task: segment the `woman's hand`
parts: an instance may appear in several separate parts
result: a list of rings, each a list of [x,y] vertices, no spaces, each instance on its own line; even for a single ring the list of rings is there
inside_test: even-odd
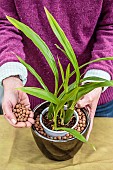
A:
[[[21,91],[16,89],[17,88],[24,86],[22,85],[22,81],[17,77],[10,77],[3,80],[4,91],[4,95],[2,105],[3,112],[4,116],[12,126],[17,127],[31,127],[34,122],[33,116],[34,116],[32,111],[28,119],[28,121],[24,122],[17,122],[16,118],[12,111],[12,110],[18,102],[19,102],[29,108],[30,106],[29,100],[27,94]]]
[[[91,132],[93,125],[93,121],[94,117],[98,102],[99,99],[102,91],[102,90],[101,86],[100,88],[97,88],[93,90],[87,94],[83,96],[84,97],[80,99],[77,103],[76,107],[81,108],[86,107],[89,111],[90,116],[91,120],[90,127],[86,138],[87,138],[88,141],[89,137],[89,136]]]

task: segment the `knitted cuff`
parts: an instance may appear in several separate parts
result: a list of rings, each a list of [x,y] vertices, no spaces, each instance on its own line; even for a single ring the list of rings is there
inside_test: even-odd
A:
[[[103,70],[93,69],[89,70],[88,70],[84,76],[84,78],[94,76],[95,77],[99,77],[107,80],[111,80],[111,77],[109,73]],[[103,92],[109,87],[103,87],[102,93]],[[86,80],[88,81],[84,81],[87,82],[93,82],[93,80]]]
[[[4,64],[0,67],[0,84],[2,87],[2,81],[6,78],[12,76],[18,75],[22,81],[24,86],[27,80],[27,70],[24,65],[20,64],[22,63],[14,62],[8,62]]]

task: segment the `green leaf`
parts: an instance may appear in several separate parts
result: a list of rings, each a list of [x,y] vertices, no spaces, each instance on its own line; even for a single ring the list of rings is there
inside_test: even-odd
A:
[[[44,8],[46,13],[46,15],[47,17],[51,27],[54,33],[58,39],[59,41],[62,45],[66,53],[66,56],[68,56],[68,58],[71,62],[75,70],[76,74],[76,78],[77,84],[79,84],[80,76],[80,74],[78,64],[76,57],[76,56],[72,47],[64,32],[61,28],[57,22],[54,18],[49,12],[46,8]]]
[[[42,79],[34,69],[28,64],[18,56],[16,54],[16,56],[21,63],[35,76],[33,77],[37,77],[36,78],[41,85],[45,90],[49,91],[47,87],[44,83]]]
[[[113,60],[113,57],[106,57],[104,58],[100,58],[93,60],[90,61],[80,66],[79,69],[80,69],[86,66],[87,65],[92,64],[90,63],[98,62],[104,60]]]
[[[68,109],[67,108],[65,118],[64,121],[65,125],[66,124],[70,121],[72,116],[73,116],[74,112],[74,110]]]
[[[56,58],[58,58],[58,62],[61,74],[62,78],[62,82],[64,82],[64,73],[62,65],[58,57]]]
[[[72,100],[68,101],[67,104],[68,108],[70,108],[73,102]]]
[[[108,57],[104,58],[100,58],[93,60],[90,61],[80,66],[79,69],[80,69],[88,65],[89,64],[96,62],[99,62],[105,60],[113,60],[113,57]],[[75,74],[75,70],[70,74],[70,78],[71,77]]]
[[[48,113],[48,119],[51,120],[52,120],[52,119],[54,115],[54,107],[53,103],[50,103]]]
[[[105,81],[107,80],[99,77],[94,77],[96,76],[92,77],[87,77],[80,80],[80,84],[81,83],[88,80],[101,82],[104,81]]]
[[[58,127],[60,128],[55,129],[58,130],[63,130],[68,132],[76,138],[81,141],[86,143],[87,141],[84,137],[84,136],[74,129],[66,128]]]
[[[46,44],[39,35],[34,32],[31,28],[24,24],[11,17],[7,16],[6,16],[9,21],[18,29],[22,31],[29,39],[31,39],[32,42],[37,46],[44,56],[48,63],[51,69],[52,70],[55,77],[55,94],[58,88],[58,72],[55,60],[50,50]]]
[[[60,47],[56,44],[55,45],[57,48],[58,49],[63,53],[65,54],[63,55],[66,55],[68,57],[66,54],[66,52]]]
[[[73,96],[77,96],[75,95],[77,94],[80,87],[76,87],[76,88],[69,92],[65,94],[62,98],[61,100],[60,98],[60,102],[57,104],[55,112],[58,113],[59,112],[62,107],[63,109],[64,104],[70,100]],[[59,98],[58,97],[58,99],[59,99]]]
[[[107,79],[106,81],[102,82],[93,82],[86,84],[83,85],[79,88],[78,93],[76,98],[76,102],[77,101],[83,96],[96,88],[101,87],[106,87],[107,85],[107,87],[111,86],[109,87],[113,86],[113,80],[108,81]],[[71,96],[73,97],[70,99],[74,100],[75,96]]]
[[[75,85],[77,84],[73,83],[68,86],[68,91],[71,91],[75,89],[77,87]],[[61,100],[65,94],[65,91],[62,91],[62,92],[59,96],[58,98]]]
[[[46,100],[52,103],[57,104],[60,102],[58,98],[53,94],[52,93],[42,89],[33,87],[20,87],[22,88],[17,88],[17,89],[29,94],[42,99],[45,100]]]
[[[58,127],[56,130],[63,130],[68,132],[76,138],[82,142],[89,144],[93,149],[95,152],[96,150],[96,149],[94,145],[85,139],[85,137],[77,131],[73,129],[67,128]]]
[[[65,83],[62,83],[59,88],[57,92],[57,95],[59,93],[62,88],[64,84]],[[60,99],[60,98],[59,97],[59,99]]]
[[[66,93],[68,92],[68,85],[69,81],[70,69],[70,62],[67,67],[66,72],[64,84],[64,88]]]

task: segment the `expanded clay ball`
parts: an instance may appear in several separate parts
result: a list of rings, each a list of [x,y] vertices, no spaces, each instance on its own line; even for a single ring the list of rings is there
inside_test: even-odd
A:
[[[15,106],[14,110],[13,108],[13,113],[14,113],[17,120],[17,122],[24,122],[28,121],[29,116],[31,112],[31,110],[32,109],[28,108],[22,104],[21,103],[17,103]]]

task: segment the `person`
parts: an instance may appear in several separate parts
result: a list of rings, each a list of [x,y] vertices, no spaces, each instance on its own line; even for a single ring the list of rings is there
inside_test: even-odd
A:
[[[0,80],[1,84],[4,88],[4,96],[2,106],[5,117],[13,127],[30,127],[33,123],[33,113],[30,119],[27,123],[17,123],[14,114],[12,113],[12,109],[18,101],[18,100],[27,106],[31,106],[32,109],[38,104],[42,102],[42,100],[26,94],[22,92],[14,89],[17,87],[20,87],[25,85],[28,86],[40,87],[40,85],[37,81],[29,72],[27,73],[26,69],[17,59],[14,54],[15,53],[23,59],[34,68],[43,79],[43,80],[52,92],[54,91],[54,77],[50,69],[43,56],[40,52],[35,46],[23,33],[19,31],[6,19],[6,15],[10,16],[22,22],[30,27],[37,33],[41,36],[41,37],[47,44],[51,50],[56,60],[58,55],[63,66],[64,70],[65,70],[68,63],[68,59],[56,48],[54,44],[60,45],[57,39],[51,29],[44,11],[44,6],[50,11],[66,34],[66,35],[71,43],[77,57],[79,65],[81,65],[91,60],[96,59],[102,57],[113,56],[113,0],[102,0],[98,1],[92,0],[87,0],[87,2],[83,0],[72,0],[62,1],[57,0],[51,1],[43,0],[33,1],[29,0],[25,1],[19,0],[18,1],[14,0],[1,0],[0,3],[0,72]],[[88,107],[91,120],[91,124],[88,136],[89,137],[93,124],[94,115],[101,116],[109,116],[113,117],[113,109],[110,110],[109,108],[113,108],[113,88],[109,86],[109,88],[102,90],[102,88],[97,88],[86,95],[82,99],[78,101],[77,106],[80,107]],[[95,63],[90,64],[85,68],[81,69],[81,74],[85,73],[84,77],[95,76],[107,79],[108,80],[113,79],[113,61],[103,61]],[[104,109],[106,111],[104,114]]]

